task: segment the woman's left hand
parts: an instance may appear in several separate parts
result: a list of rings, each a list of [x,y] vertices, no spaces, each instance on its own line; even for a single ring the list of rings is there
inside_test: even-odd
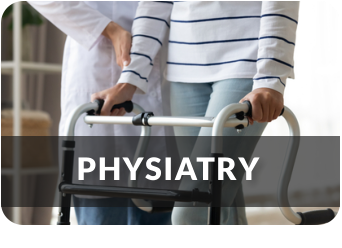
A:
[[[112,112],[111,110],[114,105],[123,103],[126,101],[131,101],[136,90],[136,86],[132,85],[128,83],[120,83],[108,89],[95,93],[91,95],[91,102],[92,102],[97,99],[101,99],[105,101],[104,102],[100,115],[105,116],[123,116],[126,112],[124,108],[116,109],[115,108]]]
[[[266,122],[270,122],[278,118],[284,106],[283,95],[279,92],[275,90],[267,88],[259,88],[254,90],[241,99],[239,103],[249,100],[252,106],[252,118],[248,117],[251,126],[255,120],[260,123]]]

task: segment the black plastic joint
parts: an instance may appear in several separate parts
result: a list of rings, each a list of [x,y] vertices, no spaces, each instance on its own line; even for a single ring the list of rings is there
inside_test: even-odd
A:
[[[244,125],[241,124],[237,126],[236,125],[235,129],[239,129],[240,130],[244,129]]]
[[[245,116],[245,113],[242,111],[235,114],[235,115],[238,120],[244,120]]]
[[[250,102],[251,101],[245,101],[242,103],[246,103],[248,106],[248,110],[245,114],[245,116],[252,117],[252,106]]]
[[[150,126],[148,122],[148,119],[152,116],[154,116],[153,112],[144,112],[139,114],[135,116],[134,116],[132,121],[133,125],[138,126]]]
[[[75,148],[75,141],[65,140],[62,142],[62,147],[67,148]]]
[[[104,104],[104,100],[100,99],[97,99],[93,102],[96,102],[98,105],[98,109],[97,111],[93,110],[91,110],[87,111],[87,115],[96,115],[94,114],[100,115],[101,111],[102,108]]]
[[[235,114],[235,115],[238,120],[244,120],[245,116],[246,116],[244,112],[242,111]],[[244,126],[241,124],[237,126],[236,125],[235,129],[240,129],[240,130],[244,129]],[[249,126],[249,123],[248,124]]]

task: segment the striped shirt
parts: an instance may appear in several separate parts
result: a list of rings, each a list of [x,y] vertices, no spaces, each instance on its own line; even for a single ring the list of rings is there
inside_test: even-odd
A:
[[[212,82],[232,78],[253,78],[254,82],[253,89],[262,88],[271,88],[283,94],[287,78],[294,78],[294,63],[293,59],[298,16],[299,2],[257,1],[250,2],[242,1],[237,2],[227,1],[152,2],[143,1],[139,4],[132,30],[133,42],[131,52],[131,63],[122,72],[119,83],[129,83],[137,86],[138,90],[143,93],[147,91],[148,79],[155,58],[163,43],[168,42],[168,53],[166,77],[169,81],[189,83],[197,83]],[[165,41],[166,34],[169,34],[169,40]]]

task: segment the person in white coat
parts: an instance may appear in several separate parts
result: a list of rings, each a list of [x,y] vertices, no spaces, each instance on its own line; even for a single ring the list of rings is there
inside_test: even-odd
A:
[[[138,3],[130,1],[89,2],[71,1],[46,1],[42,2],[29,2],[33,7],[63,32],[68,35],[65,45],[63,61],[61,99],[61,116],[58,135],[63,136],[66,132],[66,119],[74,108],[91,100],[91,95],[109,88],[115,85],[121,74],[122,68],[130,63],[131,36],[130,32]],[[89,205],[94,206],[98,200],[109,201],[109,206],[118,202],[127,200],[115,198],[103,199],[89,199],[74,197],[75,209],[79,224],[170,224],[170,213],[154,214],[146,213],[135,207],[118,207],[114,208],[96,207],[81,207]],[[149,80],[149,89],[147,95],[134,95],[132,100],[157,115],[163,115],[161,86],[160,82],[162,78],[159,59],[156,59]],[[76,126],[76,136],[124,136],[139,135],[140,129],[133,126],[96,125],[91,129],[80,120]],[[105,109],[110,102],[106,102],[101,114],[112,115],[125,115],[124,109],[115,110],[111,113]],[[164,127],[155,127],[152,131],[152,135],[165,135]],[[121,86],[125,89],[125,85]]]

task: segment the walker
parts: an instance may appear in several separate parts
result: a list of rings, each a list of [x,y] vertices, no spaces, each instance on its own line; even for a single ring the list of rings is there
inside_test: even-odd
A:
[[[218,178],[218,171],[217,158],[223,155],[222,140],[218,137],[222,136],[224,127],[236,128],[239,133],[244,128],[248,128],[248,120],[245,116],[251,116],[252,110],[251,104],[247,101],[243,103],[231,104],[222,109],[216,117],[184,117],[154,116],[152,112],[145,112],[140,106],[129,101],[118,105],[114,105],[112,109],[124,107],[127,112],[133,112],[137,116],[96,116],[95,113],[100,113],[103,105],[103,100],[96,100],[95,102],[84,104],[75,109],[69,118],[67,126],[67,135],[62,145],[63,149],[63,155],[61,177],[59,187],[60,195],[58,225],[70,225],[70,216],[71,194],[113,197],[132,198],[133,202],[139,207],[139,203],[141,201],[145,199],[151,200],[149,207],[140,207],[142,209],[148,212],[153,212],[153,201],[167,201],[171,203],[170,211],[174,202],[200,202],[208,204],[208,225],[220,225],[220,208],[221,198],[221,182]],[[84,118],[84,122],[89,125],[98,124],[120,124],[141,126],[141,137],[145,137],[144,139],[140,138],[135,155],[136,158],[144,154],[147,142],[151,132],[151,126],[181,126],[212,127],[212,135],[211,152],[216,162],[210,164],[210,179],[211,183],[207,192],[202,192],[197,189],[187,191],[181,190],[147,189],[136,187],[136,181],[130,181],[128,187],[99,186],[72,184],[73,165],[75,144],[74,138],[75,124],[79,117],[86,112],[87,114]],[[295,224],[304,225],[322,224],[330,222],[337,214],[331,209],[313,211],[301,213],[295,213],[290,206],[288,199],[288,187],[291,177],[300,141],[300,131],[298,122],[292,111],[285,106],[281,114],[285,119],[289,127],[289,135],[292,136],[286,153],[279,183],[277,200],[282,213],[286,219]]]

